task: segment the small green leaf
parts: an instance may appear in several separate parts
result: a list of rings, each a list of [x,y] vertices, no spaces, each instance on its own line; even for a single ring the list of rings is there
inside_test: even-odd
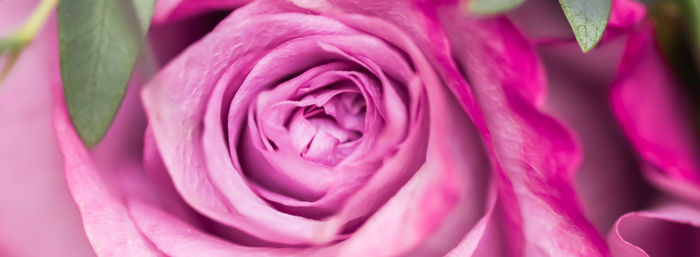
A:
[[[479,14],[484,14],[484,15],[501,13],[506,12],[517,7],[526,0],[468,0],[467,3],[467,10],[472,13]]]
[[[576,38],[583,52],[587,52],[597,45],[601,39],[609,18],[611,10],[611,0],[559,0],[559,1],[570,24],[574,32]]]
[[[122,102],[134,64],[142,46],[144,35],[148,28],[155,0],[61,0],[57,8],[60,64],[65,99],[73,125],[86,145],[92,147],[100,141],[108,129]]]
[[[24,48],[24,44],[16,43],[18,42],[11,37],[6,39],[0,39],[0,86],[2,83],[9,74],[14,65],[19,58],[21,53]]]

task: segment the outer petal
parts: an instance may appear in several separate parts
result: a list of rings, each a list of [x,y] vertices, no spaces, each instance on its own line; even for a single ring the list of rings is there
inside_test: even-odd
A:
[[[476,256],[485,257],[508,256],[508,249],[502,246],[509,243],[505,234],[507,230],[506,224],[502,221],[506,220],[503,212],[502,203],[494,202],[489,210],[465,236],[459,244],[451,250],[446,256],[451,257]]]
[[[580,195],[587,216],[600,232],[608,231],[617,218],[628,211],[645,208],[651,197],[656,193],[641,176],[639,164],[634,150],[629,144],[613,113],[609,103],[609,88],[613,84],[628,35],[636,31],[646,18],[644,6],[635,1],[619,0],[614,1],[610,20],[602,44],[589,53],[582,53],[571,34],[571,30],[565,18],[561,13],[559,4],[554,1],[529,1],[520,9],[516,10],[512,17],[530,36],[541,43],[537,49],[545,61],[551,94],[547,102],[546,109],[572,126],[581,140],[584,152],[582,165],[576,175],[576,189]]]
[[[51,96],[50,85],[54,78],[54,73],[58,67],[55,24],[53,18],[42,30],[35,41],[28,46],[5,81],[0,83],[0,256],[34,257],[58,255],[63,256],[95,256],[84,234],[77,209],[70,197],[63,174],[61,156],[51,129]],[[39,1],[1,1],[0,6],[0,35],[6,35],[21,24]]]
[[[700,248],[697,244],[700,239],[700,210],[685,205],[667,205],[656,209],[629,213],[618,219],[613,229],[608,236],[608,240],[613,256],[618,257],[678,256],[700,256]]]
[[[501,183],[507,190],[501,190],[501,196],[508,197],[508,191],[512,189],[513,199],[504,198],[506,211],[512,221],[508,228],[515,230],[514,236],[518,237],[517,229],[521,229],[524,240],[521,251],[527,256],[605,256],[608,251],[601,237],[584,217],[572,186],[573,171],[580,158],[578,147],[569,133],[563,126],[540,110],[544,81],[540,64],[532,47],[506,19],[472,19],[461,16],[448,9],[442,12],[441,17],[454,46],[453,52],[470,82],[484,114],[489,131],[484,131],[486,140],[491,144],[493,156],[502,172]]]
[[[583,148],[583,159],[575,177],[575,187],[580,197],[586,216],[596,227],[600,233],[606,233],[619,216],[630,211],[646,208],[651,197],[656,193],[642,177],[637,156],[619,125],[609,103],[609,88],[616,76],[616,69],[623,51],[625,43],[624,38],[598,47],[584,54],[576,43],[544,46],[538,48],[547,69],[549,96],[546,106],[546,110],[570,125],[579,139]]]
[[[253,0],[159,0],[156,5],[153,16],[153,21],[157,23],[182,19],[209,11],[216,10],[234,9],[250,2]]]
[[[693,129],[688,99],[683,96],[677,82],[654,40],[654,34],[650,24],[646,24],[643,29],[630,36],[620,65],[618,78],[614,84],[610,96],[614,111],[621,125],[638,152],[651,167],[647,170],[649,179],[662,188],[683,197],[700,202],[700,142]]]
[[[53,72],[53,126],[60,149],[64,157],[65,173],[69,188],[81,214],[86,234],[98,256],[164,256],[136,227],[124,202],[125,197],[130,196],[155,202],[153,192],[149,186],[141,163],[143,143],[142,136],[146,125],[143,111],[138,101],[139,82],[144,75],[136,72],[129,87],[124,103],[110,129],[100,144],[90,151],[86,148],[74,130],[67,111],[60,81],[60,74],[56,63]],[[137,71],[143,70],[140,66]]]
[[[523,6],[508,14],[508,15],[528,36],[536,45],[567,44],[576,44],[573,32],[563,12],[559,3],[555,1],[539,0],[532,0],[526,2]],[[643,21],[646,17],[646,11],[644,5],[635,0],[613,0],[611,12],[607,28],[600,45],[604,45],[621,35],[629,33]]]
[[[59,83],[56,83],[55,93],[54,126],[60,146],[65,158],[66,175],[69,187],[82,215],[86,233],[96,252],[100,256],[163,256],[160,252],[141,234],[134,224],[120,195],[114,191],[113,185],[108,184],[100,174],[107,170],[98,168],[91,155],[84,146],[72,127],[67,113]],[[120,172],[132,172],[130,167],[124,167]]]

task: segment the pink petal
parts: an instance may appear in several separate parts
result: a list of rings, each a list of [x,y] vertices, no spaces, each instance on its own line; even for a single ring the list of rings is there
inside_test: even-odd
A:
[[[322,240],[344,223],[322,223],[278,212],[262,201],[254,194],[232,165],[230,159],[223,155],[227,152],[217,125],[219,116],[215,110],[219,109],[221,98],[229,82],[234,83],[241,78],[237,69],[247,66],[260,54],[282,42],[309,35],[347,34],[355,32],[341,24],[323,17],[294,14],[262,15],[250,18],[252,14],[262,9],[247,8],[239,10],[222,23],[218,28],[175,60],[145,89],[143,97],[157,144],[177,189],[189,204],[206,215],[218,221],[244,230],[269,240],[286,243],[304,243]],[[281,24],[266,44],[261,40],[251,42],[248,30],[276,23]],[[207,99],[221,76],[223,81],[211,99],[214,107],[204,114]],[[240,45],[240,49],[230,47],[227,42],[250,42]],[[197,152],[201,146],[208,154],[204,161]],[[201,118],[205,120],[204,135],[198,130]],[[311,27],[302,24],[317,23],[324,25]],[[169,94],[159,94],[160,90],[168,90]],[[214,181],[209,180],[209,175],[216,176]],[[173,127],[167,124],[180,124]],[[173,87],[172,91],[164,87]]]
[[[613,256],[618,257],[678,256],[700,256],[700,248],[697,244],[700,239],[700,210],[680,204],[670,204],[655,209],[628,213],[618,219],[613,229],[608,236],[608,241]]]
[[[700,149],[691,119],[690,106],[686,97],[682,95],[678,83],[656,44],[651,24],[647,23],[643,29],[630,36],[621,62],[617,79],[613,86],[610,98],[616,115],[626,134],[638,152],[651,167],[647,174],[651,181],[671,193],[700,202]]]
[[[298,249],[286,249],[240,246],[200,231],[196,228],[180,219],[137,199],[130,199],[128,203],[130,212],[141,231],[160,249],[162,249],[167,256],[178,257],[203,256],[219,257],[226,256],[241,256],[245,257],[252,256],[303,256]]]
[[[251,2],[253,0],[160,0],[156,2],[153,17],[153,21],[157,23],[163,23],[182,19],[209,11],[218,10],[231,10]]]
[[[595,226],[600,233],[607,232],[619,216],[627,212],[645,207],[655,192],[643,178],[635,151],[630,145],[618,123],[609,102],[609,88],[615,78],[618,64],[626,42],[621,40],[617,40],[596,48],[587,53],[582,53],[579,46],[575,43],[571,44],[540,46],[539,51],[547,68],[549,96],[545,110],[570,126],[581,143],[583,154],[582,162],[575,176],[575,188],[583,205],[586,216]]]
[[[646,19],[644,6],[634,1],[615,0],[613,4],[611,17],[602,44],[587,53],[582,53],[572,36],[568,23],[562,15],[552,15],[560,12],[558,3],[549,1],[528,1],[522,9],[518,9],[513,16],[518,24],[527,31],[531,37],[541,37],[562,38],[552,42],[542,42],[538,49],[545,61],[551,94],[547,106],[547,110],[563,120],[572,127],[580,138],[584,152],[582,164],[576,175],[576,186],[587,216],[600,232],[608,231],[617,218],[626,212],[644,207],[655,193],[641,177],[640,168],[635,155],[613,115],[609,102],[608,91],[615,78],[618,64],[625,46],[626,35],[635,32]]]
[[[569,44],[577,44],[571,28],[563,12],[559,3],[555,1],[539,0],[530,0],[512,12],[508,15],[524,32],[536,45]],[[600,46],[607,44],[622,35],[627,34],[639,26],[646,17],[646,10],[643,4],[632,0],[613,0],[610,18],[601,42]]]
[[[478,138],[477,133],[467,114],[460,110],[460,105],[437,78],[432,67],[410,37],[396,27],[379,19],[365,16],[345,14],[343,21],[367,32],[380,36],[405,51],[410,57],[426,87],[431,120],[430,125],[427,157],[421,168],[407,183],[403,182],[405,178],[398,179],[378,174],[347,203],[346,209],[362,207],[368,198],[362,194],[376,194],[373,188],[402,185],[401,189],[349,239],[340,244],[339,256],[361,256],[370,254],[380,256],[403,253],[427,256],[444,254],[457,244],[483,213],[485,205],[474,203],[481,203],[485,200],[486,158]],[[398,163],[385,163],[384,166],[400,164],[403,157],[397,159]],[[375,240],[378,234],[385,240]],[[408,14],[416,14],[408,10],[404,10]],[[441,119],[444,115],[451,119]]]
[[[580,158],[578,146],[566,128],[540,110],[545,82],[539,61],[531,45],[506,19],[498,18],[468,19],[446,9],[441,17],[452,40],[453,45],[461,47],[453,49],[458,62],[462,64],[484,113],[488,131],[483,131],[485,138],[492,148],[496,169],[503,173],[498,178],[503,178],[500,193],[505,205],[506,218],[513,222],[507,226],[515,240],[522,235],[524,241],[521,250],[517,244],[511,245],[513,251],[527,255],[562,256],[606,256],[607,248],[602,239],[585,217],[582,212],[572,185],[573,172]]]
[[[324,18],[291,14],[251,17],[252,8],[243,8],[228,18],[213,32],[187,50],[169,65],[163,69],[156,79],[144,90],[143,98],[159,150],[178,191],[193,208],[222,223],[241,228],[260,237],[280,242],[299,243],[315,240],[318,231],[309,228],[316,222],[278,212],[259,199],[249,188],[233,168],[222,138],[215,135],[208,135],[207,129],[220,133],[221,129],[215,129],[216,115],[206,119],[213,125],[206,125],[203,137],[199,128],[209,96],[225,69],[247,66],[254,56],[288,39],[313,34],[347,33],[347,28]],[[270,22],[292,21],[276,28],[267,43],[260,40],[250,40],[251,31]],[[211,171],[221,172],[228,171],[224,179],[216,180],[217,185],[210,180],[207,168]],[[300,26],[299,24],[316,23],[325,25],[317,27]],[[237,47],[230,47],[229,42],[244,42]],[[200,147],[210,154],[204,160]],[[234,81],[239,78],[226,77],[223,81]],[[215,108],[209,108],[213,115],[220,104]],[[229,72],[227,76],[233,76],[240,73]],[[159,94],[163,90],[169,90],[169,94]],[[226,198],[234,193],[236,198]],[[181,124],[176,127],[169,124]],[[277,224],[292,224],[292,226]]]
[[[7,78],[0,83],[0,256],[12,257],[67,256],[95,256],[82,227],[79,214],[65,184],[61,156],[51,128],[51,84],[55,81],[58,67],[58,54],[55,24],[55,19],[51,18],[37,36],[36,40],[27,47]],[[0,5],[0,35],[7,35],[22,24],[39,1],[2,1]]]
[[[96,157],[87,150],[73,128],[68,116],[60,83],[56,82],[53,87],[54,97],[54,109],[53,118],[54,128],[60,147],[65,159],[65,169],[68,185],[81,213],[86,233],[96,253],[101,256],[162,256],[162,253],[153,246],[148,239],[143,236],[134,224],[121,198],[125,185],[130,185],[144,179],[133,180],[129,178],[115,175],[137,173],[139,168],[130,166],[139,164],[129,163],[123,151],[119,151],[120,147],[129,146],[129,140],[124,140],[123,133],[119,128],[113,128],[100,146],[101,150],[95,151],[104,153],[98,162],[94,161]],[[130,126],[129,107],[121,110],[115,122],[115,126]],[[132,94],[125,102],[134,102],[136,96]],[[115,156],[107,153],[112,151],[123,154]],[[131,88],[137,87],[132,84]]]
[[[138,96],[146,70],[143,63],[137,63],[122,106],[105,137],[97,146],[90,150],[86,148],[74,130],[67,111],[62,89],[58,75],[58,65],[56,65],[56,77],[53,85],[53,127],[65,160],[65,172],[69,188],[81,214],[86,234],[98,256],[165,256],[141,232],[135,224],[123,199],[130,197],[137,197],[160,208],[160,203],[147,177],[142,163],[144,144],[143,134],[146,128],[146,119]]]

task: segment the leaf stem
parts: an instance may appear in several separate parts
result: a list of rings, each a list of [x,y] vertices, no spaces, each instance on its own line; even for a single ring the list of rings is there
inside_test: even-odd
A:
[[[42,26],[45,24],[52,11],[56,6],[59,0],[42,0],[32,13],[27,21],[18,29],[7,37],[0,39],[0,57],[5,54],[7,54],[6,60],[4,65],[0,65],[0,84],[3,82],[16,62],[19,58],[22,52],[33,40]]]

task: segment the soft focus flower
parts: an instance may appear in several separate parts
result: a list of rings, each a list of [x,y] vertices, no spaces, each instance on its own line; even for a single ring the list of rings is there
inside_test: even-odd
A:
[[[643,5],[627,0],[615,0],[607,32],[600,47],[583,57],[560,17],[544,18],[554,4],[533,0],[509,16],[473,16],[460,9],[458,1],[325,0],[321,1],[159,0],[151,33],[152,47],[163,65],[152,78],[138,66],[122,108],[105,140],[92,151],[85,148],[70,123],[57,74],[55,33],[46,33],[46,55],[52,57],[44,76],[52,85],[54,130],[64,159],[67,184],[81,214],[86,234],[97,256],[669,256],[698,255],[700,247],[691,243],[700,239],[700,169],[698,147],[683,97],[655,42],[652,25],[646,20]],[[202,32],[199,26],[220,15],[211,11],[236,9],[210,32]],[[30,144],[41,144],[48,139],[38,138]],[[596,151],[609,151],[609,156],[597,155]]]

